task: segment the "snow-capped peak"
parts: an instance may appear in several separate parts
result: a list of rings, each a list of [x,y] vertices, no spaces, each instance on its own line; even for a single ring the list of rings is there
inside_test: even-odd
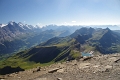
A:
[[[21,28],[25,30],[24,28],[24,24],[20,22],[18,24]]]
[[[24,26],[24,24],[20,22],[17,24],[20,26]]]
[[[13,21],[9,21],[8,24],[13,25],[14,25],[14,22]]]
[[[13,25],[13,21],[11,21],[7,24],[9,24]]]
[[[32,29],[28,26],[30,25],[25,24],[25,25],[28,29]]]
[[[3,27],[7,25],[8,24],[0,24],[0,27]]]
[[[42,28],[44,26],[35,25],[37,26],[33,26],[36,28]]]

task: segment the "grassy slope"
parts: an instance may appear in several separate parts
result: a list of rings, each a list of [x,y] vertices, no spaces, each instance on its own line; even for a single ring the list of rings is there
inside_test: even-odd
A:
[[[2,68],[6,66],[17,67],[19,66],[20,67],[23,69],[28,69],[38,66],[44,66],[49,65],[55,63],[53,62],[63,61],[67,60],[67,57],[70,56],[74,58],[78,57],[79,51],[75,50],[73,50],[73,46],[75,45],[71,45],[76,41],[73,39],[72,40],[65,42],[65,41],[61,43],[57,44],[54,44],[54,46],[43,46],[45,47],[37,46],[35,47],[30,49],[30,50],[23,51],[14,55],[13,56],[8,58],[8,59],[0,61],[0,68]],[[44,57],[44,59],[48,59],[48,57],[52,57],[50,58],[52,59],[46,60],[48,62],[39,63],[41,62],[41,58]],[[54,54],[58,54],[57,55],[53,57],[52,55]],[[59,52],[56,52],[56,50],[59,50]],[[35,61],[37,58],[37,62]],[[36,57],[37,55],[38,57],[38,58]],[[50,52],[47,52],[48,51]]]

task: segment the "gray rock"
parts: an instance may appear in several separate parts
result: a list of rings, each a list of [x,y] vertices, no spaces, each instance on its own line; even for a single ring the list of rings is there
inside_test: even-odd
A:
[[[61,78],[57,78],[57,80],[64,80]]]
[[[52,73],[57,72],[58,69],[59,71],[59,68],[55,68],[53,69],[48,71],[48,73]]]

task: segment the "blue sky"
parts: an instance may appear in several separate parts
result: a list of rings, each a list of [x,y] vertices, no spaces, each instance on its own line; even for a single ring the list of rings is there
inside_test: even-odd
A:
[[[9,22],[10,21],[20,22],[28,24],[37,25],[35,24],[42,25],[55,24],[60,25],[64,25],[62,24],[69,25],[98,25],[109,24],[116,25],[120,24],[120,0],[0,0],[0,23],[4,23],[4,24]]]

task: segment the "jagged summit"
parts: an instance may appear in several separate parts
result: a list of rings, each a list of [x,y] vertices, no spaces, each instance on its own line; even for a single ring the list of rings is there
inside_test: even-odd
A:
[[[19,23],[13,21],[9,21],[8,24],[0,24],[0,28],[1,26],[2,28],[8,26],[14,27],[12,26],[16,27],[20,27],[25,30],[30,29],[36,29],[40,28],[40,27],[36,25],[36,26],[25,24],[21,22],[17,22]]]
[[[10,25],[12,25],[16,22],[12,21],[9,21],[8,24]]]
[[[25,25],[21,22],[19,22],[18,24],[19,26],[23,26]]]
[[[110,30],[107,26],[106,30]]]
[[[29,41],[26,42],[29,42],[31,40],[28,38],[29,37],[30,37],[30,35],[34,36],[36,34],[41,32],[40,28],[35,28],[34,26],[21,23],[21,22],[18,23],[11,21],[6,25],[4,27],[1,23],[0,34],[0,54],[9,53],[17,51],[20,47],[21,49],[23,45],[27,45],[25,44],[27,43],[22,40],[24,39],[28,40],[26,39],[27,37],[29,40]]]
[[[74,37],[75,37],[79,35],[92,35],[92,34],[95,30],[95,29],[90,27],[90,28],[83,27],[77,30],[72,34],[69,36]]]

